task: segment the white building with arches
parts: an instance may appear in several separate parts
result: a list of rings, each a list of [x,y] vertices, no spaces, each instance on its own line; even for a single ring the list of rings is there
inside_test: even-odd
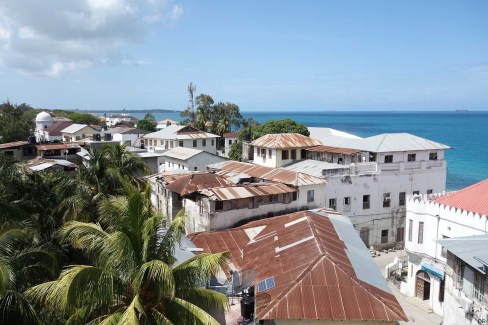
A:
[[[483,235],[487,233],[488,213],[488,179],[456,192],[438,194],[410,196],[407,200],[405,243],[405,250],[408,256],[408,273],[404,290],[407,295],[423,300],[437,314],[442,316],[446,315],[445,297],[456,291],[448,282],[446,285],[446,275],[451,276],[446,268],[447,258],[447,249],[440,244],[439,240],[462,237]]]

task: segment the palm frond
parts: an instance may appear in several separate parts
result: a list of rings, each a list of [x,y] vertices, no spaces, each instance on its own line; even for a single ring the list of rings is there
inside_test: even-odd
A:
[[[97,318],[87,323],[86,325],[115,325],[119,324],[119,322],[123,314],[123,310],[119,310],[109,315],[104,315]]]
[[[108,270],[118,274],[121,279],[126,283],[130,283],[133,272],[140,263],[140,259],[139,252],[134,251],[131,240],[125,233],[119,231],[111,234],[105,239],[100,251],[100,256],[99,260],[101,265],[102,265]]]
[[[174,323],[170,320],[163,314],[157,310],[155,309],[154,308],[151,312],[152,317],[156,325],[174,325]]]
[[[222,313],[229,307],[228,299],[226,295],[213,290],[202,288],[192,288],[188,289],[182,289],[177,291],[177,297],[189,302],[203,309],[209,313],[216,310]]]
[[[6,255],[9,256],[16,252],[20,245],[26,244],[30,240],[30,236],[28,232],[24,231],[23,229],[13,228],[5,228],[0,230],[0,254],[4,256]]]
[[[142,255],[142,260],[145,262],[151,259],[158,258],[157,254],[157,248],[158,242],[160,242],[164,233],[163,224],[164,219],[161,215],[157,214],[144,221],[142,229],[142,238],[143,242]]]
[[[212,276],[216,275],[220,270],[225,269],[230,258],[230,252],[223,252],[221,253],[204,253],[196,255],[185,261],[177,265],[173,269],[173,274],[177,286],[177,290],[192,288],[204,285],[210,278]]]
[[[34,324],[40,323],[35,310],[33,307],[26,299],[22,294],[16,291],[9,290],[0,296],[0,324],[23,324],[27,325]]]
[[[183,235],[185,231],[184,228],[184,224],[186,216],[184,210],[180,210],[166,231],[161,241],[160,246],[158,250],[158,254],[159,258],[169,264],[173,264],[175,260],[174,255],[175,245],[180,242]]]
[[[0,295],[13,288],[14,288],[15,284],[15,275],[12,269],[10,264],[6,259],[2,258],[0,258]]]
[[[177,323],[188,324],[215,325],[219,325],[219,322],[213,318],[210,314],[205,311],[197,306],[189,302],[179,298],[175,298],[167,302],[167,308],[165,308],[165,313],[170,320]]]
[[[142,300],[152,300],[150,301],[144,301],[144,303],[151,304],[156,304],[160,302],[163,297],[172,298],[175,293],[175,284],[171,268],[165,263],[159,260],[154,260],[145,263],[141,266],[136,276],[134,283],[134,289],[139,292]]]
[[[100,253],[107,238],[110,235],[102,229],[99,225],[91,223],[86,223],[75,221],[66,223],[59,232],[62,242],[71,244],[74,247],[83,250],[90,257],[97,261],[101,258]]]
[[[118,324],[123,325],[133,325],[140,324],[139,319],[140,315],[144,315],[144,310],[141,304],[141,302],[138,295],[135,295],[131,303],[122,315],[122,316],[118,322]]]

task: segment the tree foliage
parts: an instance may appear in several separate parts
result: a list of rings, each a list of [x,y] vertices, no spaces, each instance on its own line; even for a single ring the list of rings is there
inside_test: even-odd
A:
[[[243,146],[242,141],[233,142],[230,148],[229,155],[228,155],[230,159],[237,161],[241,161],[242,159],[242,154]]]
[[[26,104],[17,105],[11,104],[8,100],[0,105],[0,143],[6,143],[16,141],[26,141],[35,127],[34,120],[36,113],[33,108]]]
[[[243,139],[246,132],[250,132],[252,140],[256,139],[268,134],[291,133],[298,133],[307,136],[311,135],[310,134],[307,128],[304,124],[297,122],[291,119],[286,119],[282,120],[271,120],[259,125],[251,126],[251,129],[246,129],[242,131],[239,135],[240,138]]]
[[[150,131],[152,132],[156,131],[156,127],[155,123],[150,121],[146,119],[142,119],[137,122],[137,127],[140,129]]]
[[[68,114],[68,118],[72,120],[74,124],[75,123],[79,124],[96,125],[100,125],[101,123],[99,119],[95,116],[91,114],[87,113],[75,113],[77,112]]]
[[[222,136],[225,133],[230,132],[232,128],[240,128],[243,122],[243,118],[240,112],[239,106],[233,103],[225,102],[219,102],[215,104],[213,98],[206,94],[201,94],[195,98],[196,107],[195,118],[195,126],[196,128]],[[188,110],[181,111],[181,117],[184,119],[182,124],[188,124],[190,115]]]

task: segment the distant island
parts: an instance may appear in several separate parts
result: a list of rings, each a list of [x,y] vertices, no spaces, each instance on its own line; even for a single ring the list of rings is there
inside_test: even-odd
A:
[[[182,111],[178,110],[158,109],[122,109],[120,110],[77,110],[77,112],[96,113],[112,113],[110,112],[117,113],[178,113]]]

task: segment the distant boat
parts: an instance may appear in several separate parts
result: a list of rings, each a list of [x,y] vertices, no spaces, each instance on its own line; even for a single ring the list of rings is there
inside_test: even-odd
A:
[[[468,112],[470,111],[466,109],[460,110],[462,109],[454,110],[457,112]]]

